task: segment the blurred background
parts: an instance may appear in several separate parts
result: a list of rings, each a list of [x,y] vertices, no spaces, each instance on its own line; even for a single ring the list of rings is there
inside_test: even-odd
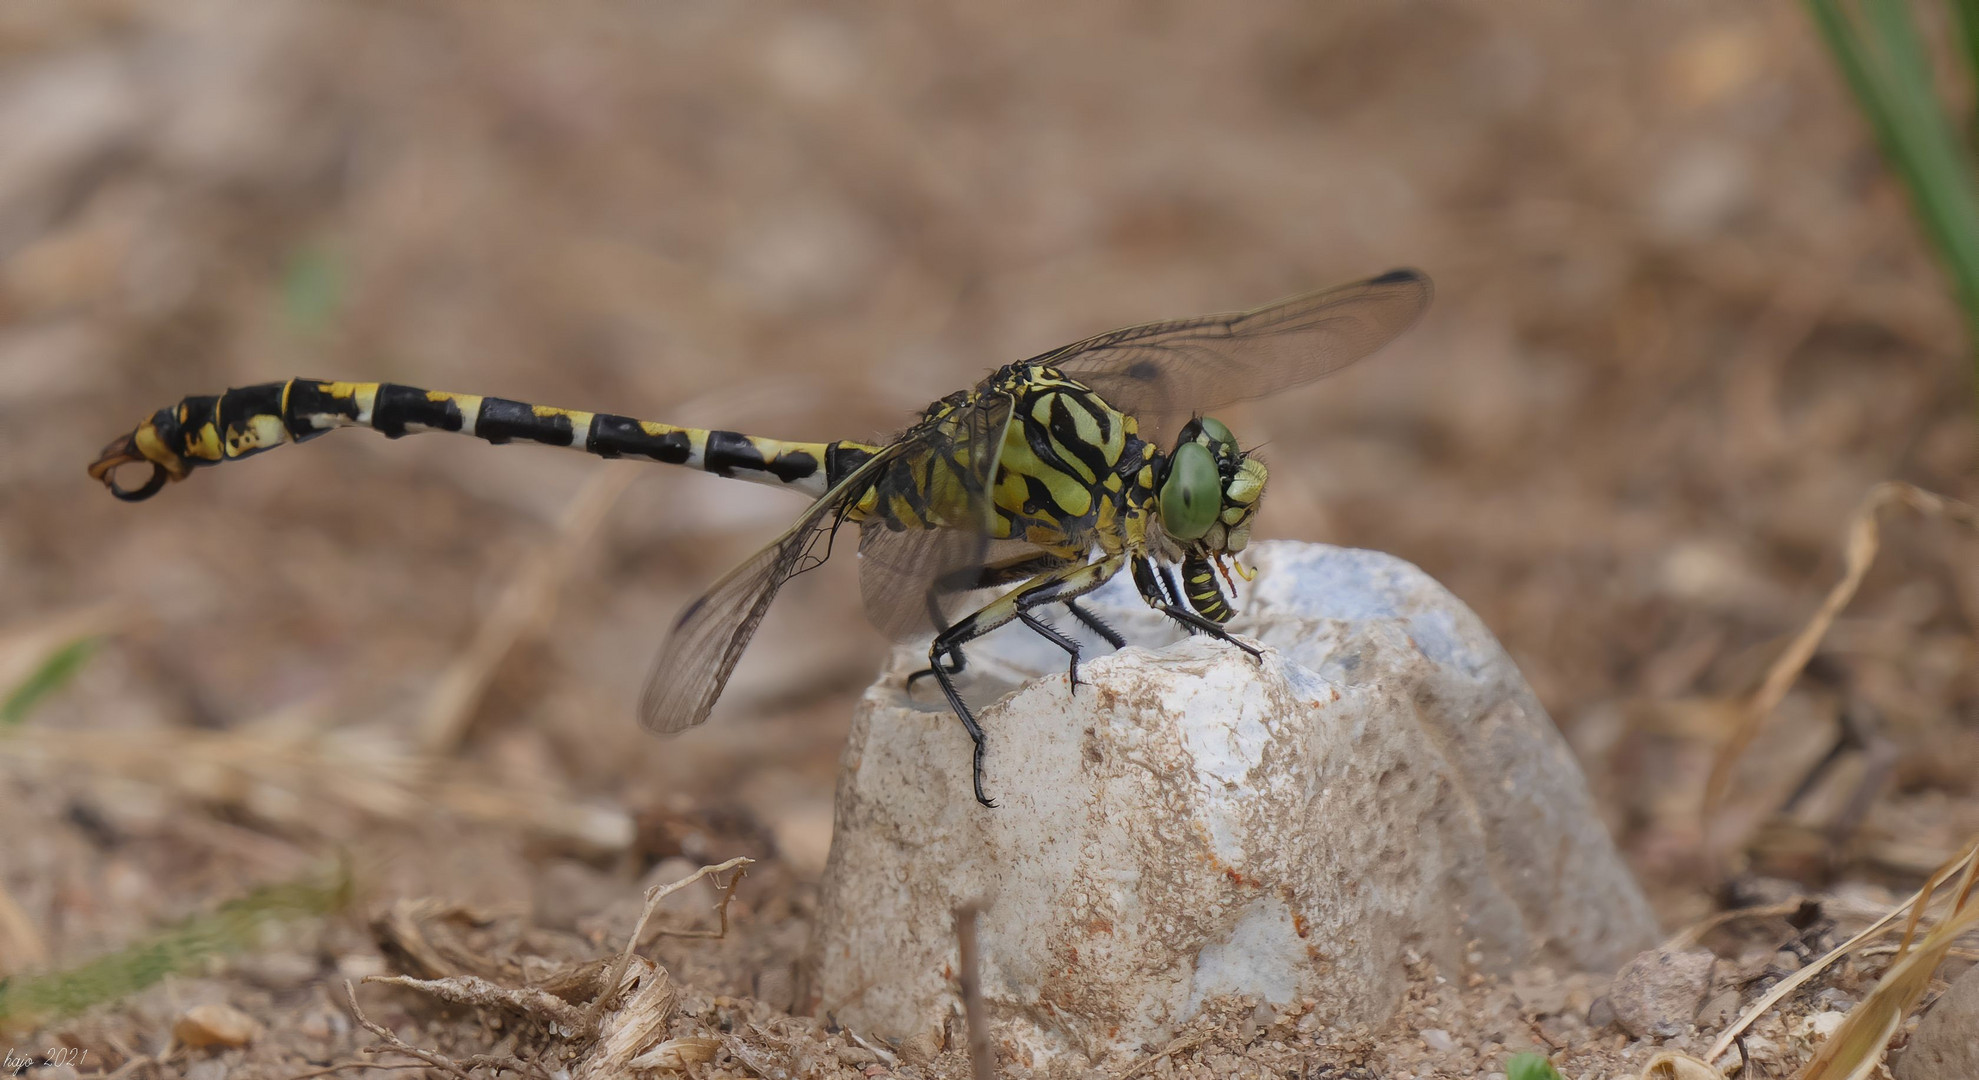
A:
[[[1261,535],[1376,548],[1416,562],[1448,585],[1501,637],[1581,756],[1615,833],[1671,925],[1710,908],[1716,877],[1700,869],[1697,799],[1728,713],[1837,577],[1847,515],[1875,481],[1896,477],[1967,501],[1979,496],[1973,369],[1958,306],[1805,12],[1798,4],[1138,3],[939,5],[135,2],[12,0],[0,12],[0,621],[16,677],[54,642],[99,638],[71,686],[38,708],[5,761],[0,878],[43,961],[74,959],[346,847],[386,853],[386,890],[530,905],[552,923],[564,898],[619,889],[664,859],[777,850],[798,916],[829,842],[833,780],[851,706],[888,646],[863,620],[851,558],[786,589],[709,726],[674,741],[644,737],[632,717],[644,668],[678,607],[797,513],[782,492],[545,449],[349,432],[199,475],[141,506],[120,505],[83,475],[99,446],[183,395],[296,376],[392,381],[802,439],[878,437],[991,367],[1120,324],[1227,309],[1412,264],[1439,286],[1428,320],[1370,365],[1225,417],[1272,466]],[[1787,871],[1908,884],[1979,825],[1979,542],[1943,523],[1899,517],[1864,588],[1748,762],[1740,792],[1769,809],[1857,709],[1904,750],[1855,841]]]

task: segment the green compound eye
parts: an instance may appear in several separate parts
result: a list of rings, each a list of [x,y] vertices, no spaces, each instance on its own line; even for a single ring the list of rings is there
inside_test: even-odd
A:
[[[1226,425],[1216,419],[1204,416],[1198,421],[1203,434],[1213,442],[1233,451],[1237,448],[1234,435]]]
[[[1191,442],[1179,446],[1171,457],[1169,471],[1159,494],[1159,508],[1163,529],[1173,538],[1184,541],[1194,541],[1205,535],[1216,521],[1222,502],[1221,482],[1214,456],[1208,448],[1199,443]]]

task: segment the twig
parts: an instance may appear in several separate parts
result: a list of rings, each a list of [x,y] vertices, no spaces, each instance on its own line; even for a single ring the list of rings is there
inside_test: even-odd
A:
[[[539,989],[511,989],[475,975],[463,974],[439,979],[419,979],[406,976],[366,976],[362,982],[397,986],[418,991],[460,1004],[475,1006],[496,1005],[529,1015],[546,1016],[567,1031],[580,1031],[585,1023],[585,1013],[555,995]]]
[[[1733,922],[1754,919],[1782,918],[1796,914],[1805,903],[1805,898],[1797,897],[1776,904],[1735,909],[1714,914],[1681,930],[1664,943],[1662,949],[1678,951],[1694,947],[1711,931]]]
[[[1968,850],[1963,858],[1950,863],[1901,905],[1893,908],[1872,924],[1815,961],[1801,968],[1780,982],[1721,1033],[1704,1058],[1712,1063],[1725,1053],[1734,1039],[1775,1005],[1843,956],[1850,954],[1860,945],[1885,931],[1896,922],[1897,917],[1907,911],[1913,913],[1910,927],[1914,930],[1916,914],[1946,877],[1963,869],[1979,854],[1979,850]],[[1909,934],[1908,929],[1904,938],[1907,945]]]
[[[48,959],[46,946],[33,921],[0,882],[0,970],[12,971],[31,970],[45,966]]]
[[[974,900],[957,906],[954,910],[955,925],[958,942],[958,979],[967,1029],[967,1040],[973,1080],[995,1080],[995,1068],[988,1030],[988,1018],[980,983],[980,960],[977,929],[977,920],[982,905]]]
[[[354,1020],[386,1045],[381,1049],[402,1053],[448,1072],[463,1080],[472,1080],[468,1073],[450,1058],[437,1053],[423,1050],[406,1043],[388,1029],[369,1019],[357,1004],[353,984],[349,979],[345,983],[348,1004]],[[373,1048],[366,1048],[366,1052],[373,1052]]]
[[[739,870],[730,880],[716,906],[720,926],[715,930],[680,930],[664,927],[656,928],[654,934],[683,938],[720,940],[725,938],[728,930],[728,909],[738,887],[745,874]]]
[[[422,1061],[401,1063],[384,1063],[359,1059],[354,1059],[336,1063],[287,1077],[286,1080],[307,1080],[354,1068],[365,1068],[385,1070],[425,1069],[434,1067]]]
[[[1148,1056],[1118,1076],[1115,1080],[1130,1080],[1158,1063],[1165,1058],[1197,1047],[1209,1039],[1209,1034],[1200,1034],[1174,1040],[1162,1049]]]
[[[898,1066],[898,1056],[883,1045],[868,1040],[860,1036],[857,1032],[850,1028],[843,1028],[843,1033],[856,1044],[877,1056],[880,1060],[890,1068]]]
[[[619,992],[621,983],[642,938],[648,922],[655,913],[660,902],[668,896],[705,877],[752,864],[754,860],[746,857],[736,857],[718,865],[704,866],[688,876],[670,884],[649,889],[646,895],[644,908],[621,954],[602,983],[602,990],[586,1012],[586,1030],[595,1030],[598,1019],[610,999]],[[726,896],[721,906],[724,928],[726,924]],[[733,896],[733,882],[727,894]]]
[[[464,736],[475,711],[506,656],[523,640],[540,632],[553,613],[555,597],[579,550],[597,530],[635,474],[631,467],[607,467],[596,472],[565,508],[555,538],[531,555],[517,571],[492,611],[483,619],[473,640],[442,675],[429,698],[419,729],[420,748],[437,755],[451,754]]]
[[[1904,505],[1925,516],[1940,517],[1979,530],[1979,508],[1901,482],[1884,480],[1871,488],[1850,517],[1845,544],[1843,577],[1833,586],[1814,615],[1767,672],[1764,680],[1745,705],[1739,720],[1716,755],[1706,785],[1701,815],[1706,836],[1713,832],[1712,825],[1730,780],[1732,767],[1753,742],[1764,721],[1796,681],[1835,619],[1852,599],[1873,562],[1880,546],[1878,515],[1888,505]]]

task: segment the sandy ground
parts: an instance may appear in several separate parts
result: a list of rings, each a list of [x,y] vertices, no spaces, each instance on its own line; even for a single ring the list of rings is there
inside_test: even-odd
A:
[[[893,1062],[808,1018],[790,1018],[848,708],[886,646],[862,621],[849,559],[792,584],[707,728],[673,742],[642,736],[631,713],[646,663],[675,610],[798,508],[779,493],[539,449],[349,433],[201,475],[138,508],[114,503],[81,472],[103,442],[179,396],[297,375],[395,381],[801,438],[874,437],[988,368],[1118,324],[1238,307],[1406,263],[1437,279],[1432,317],[1381,359],[1327,384],[1231,413],[1274,470],[1260,533],[1393,551],[1447,582],[1500,635],[1580,754],[1611,828],[1673,930],[1759,889],[1818,892],[1837,926],[1907,892],[1979,827],[1979,541],[1951,526],[1892,513],[1876,568],[1738,773],[1719,842],[1698,828],[1704,773],[1740,699],[1837,577],[1847,515],[1875,482],[1893,477],[1972,502],[1979,494],[1974,375],[1956,308],[1795,3],[1243,5],[375,4],[19,0],[0,15],[0,686],[74,633],[103,638],[76,681],[0,742],[0,974],[73,964],[353,852],[362,889],[354,912],[312,921],[113,1006],[13,1037],[14,1046],[89,1046],[84,1073],[289,1077],[344,1060],[369,1039],[344,1010],[342,978],[397,968],[379,917],[406,903],[485,938],[460,954],[574,964],[612,951],[649,885],[735,854],[759,855],[721,943],[665,939],[654,954],[684,988],[679,1023],[758,1039],[698,1070],[960,1074],[961,1056]],[[1475,1076],[1522,1047],[1556,1051],[1569,1076],[1633,1075],[1659,1040],[1631,1040],[1596,1007],[1606,982],[1529,972],[1524,984],[1431,971],[1394,1025],[1346,1039],[1293,1012],[1207,1019],[1203,1042],[1149,1061],[1150,1075]],[[1847,800],[1861,753],[1787,821],[1760,827],[1851,715],[1894,762],[1860,826],[1832,845],[1817,831]],[[530,1039],[406,991],[364,991],[407,1040],[473,1054]],[[1771,928],[1718,944],[1723,984],[1749,1000],[1784,947],[1808,952],[1835,929]],[[263,1028],[246,1050],[173,1049],[173,1020],[203,1001],[233,1003]],[[1842,1007],[1808,994],[1770,1035],[1778,1076],[1819,1040],[1802,1018]],[[1855,996],[1875,966],[1821,985]]]

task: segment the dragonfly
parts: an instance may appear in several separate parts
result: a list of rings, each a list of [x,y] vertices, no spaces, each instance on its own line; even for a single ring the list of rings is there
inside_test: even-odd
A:
[[[392,438],[433,430],[572,448],[607,458],[643,459],[788,489],[813,500],[790,527],[687,604],[675,620],[645,683],[638,712],[647,730],[670,735],[705,722],[782,584],[825,561],[842,526],[857,525],[862,601],[873,625],[898,641],[931,637],[927,666],[907,679],[932,677],[972,742],[971,780],[978,803],[994,807],[984,788],[986,734],[957,685],[969,643],[1013,621],[1068,653],[1072,691],[1079,685],[1080,644],[1043,616],[1057,605],[1116,649],[1126,641],[1078,600],[1126,569],[1142,600],[1195,634],[1209,635],[1261,659],[1261,651],[1227,632],[1235,580],[1266,487],[1267,466],[1207,411],[1283,392],[1342,370],[1379,350],[1413,324],[1431,301],[1432,285],[1418,270],[1399,269],[1365,280],[1292,297],[1248,311],[1150,323],[1106,332],[997,369],[976,384],[930,403],[917,422],[888,442],[797,442],[387,383],[293,379],[186,398],[158,411],[106,447],[88,471],[122,501],[142,501],[195,471],[346,427],[368,427]],[[1158,442],[1163,424],[1178,427],[1166,450]],[[1003,592],[972,609],[971,600],[994,588]]]

